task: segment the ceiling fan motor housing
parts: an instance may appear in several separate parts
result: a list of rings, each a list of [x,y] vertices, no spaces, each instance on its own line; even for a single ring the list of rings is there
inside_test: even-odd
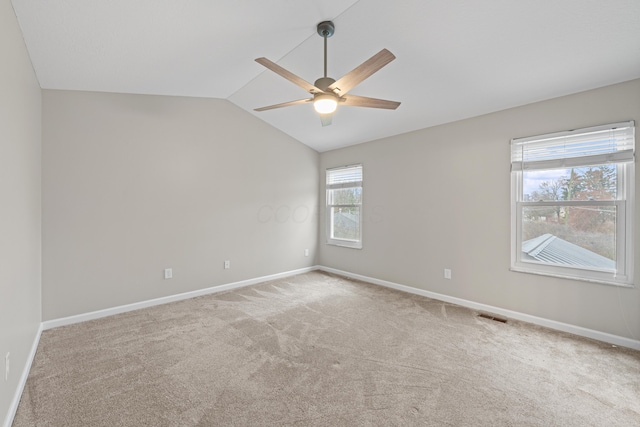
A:
[[[326,92],[332,92],[329,90],[329,86],[335,82],[335,79],[328,77],[321,77],[315,81],[314,86]]]

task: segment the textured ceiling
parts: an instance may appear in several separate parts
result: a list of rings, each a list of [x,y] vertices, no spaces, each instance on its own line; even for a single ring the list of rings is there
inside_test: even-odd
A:
[[[179,0],[12,0],[41,88],[202,97],[224,98],[316,150],[325,151],[640,77],[640,0],[459,0],[455,1],[321,0]],[[311,83],[323,74],[323,40],[315,33],[318,21],[334,20],[336,32],[328,41],[328,75],[337,79],[385,47],[398,58],[351,91],[352,94],[401,101],[402,105],[395,111],[348,107],[339,108],[331,126],[323,127],[310,104],[254,113],[254,108],[307,97],[306,92],[253,61],[263,55]]]

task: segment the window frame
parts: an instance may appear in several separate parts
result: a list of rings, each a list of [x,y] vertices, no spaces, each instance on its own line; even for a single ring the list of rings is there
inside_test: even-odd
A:
[[[364,169],[362,164],[353,164],[349,165],[329,168],[325,170],[325,187],[326,223],[326,243],[330,245],[358,249],[362,249],[363,231],[363,203],[364,189],[363,185],[364,179]],[[334,226],[332,212],[334,207],[351,208],[355,207],[359,208],[359,228],[360,232],[359,239],[345,239],[332,237]],[[344,188],[361,188],[360,200],[360,204],[330,204],[330,192],[333,190],[345,189]],[[328,184],[329,176],[331,171],[345,170],[350,169],[355,169],[360,168],[361,181],[352,181],[336,184]]]
[[[523,201],[524,185],[524,168],[514,170],[512,162],[511,179],[511,271],[520,272],[628,287],[633,287],[634,251],[633,242],[634,238],[633,227],[635,196],[635,160],[627,163],[612,163],[617,169],[617,185],[616,198],[611,200],[579,200]],[[523,260],[522,253],[522,239],[523,209],[530,206],[559,206],[616,206],[616,266],[614,271],[603,269],[547,263],[531,260]],[[512,139],[511,148],[516,140],[539,139],[566,134],[577,134],[598,128],[613,127],[620,124],[601,126],[520,139]],[[605,165],[600,159],[584,165],[582,167]],[[548,167],[537,170],[553,170],[559,167]],[[634,126],[634,121],[624,123]]]

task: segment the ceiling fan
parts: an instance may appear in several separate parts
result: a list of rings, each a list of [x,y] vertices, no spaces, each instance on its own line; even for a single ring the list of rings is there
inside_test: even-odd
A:
[[[338,104],[348,106],[390,109],[395,110],[401,103],[399,102],[346,94],[354,87],[395,59],[394,55],[385,48],[338,80],[327,76],[327,39],[335,33],[335,27],[332,21],[323,21],[317,25],[317,32],[324,40],[324,76],[316,80],[314,84],[308,82],[264,57],[258,58],[255,61],[310,93],[313,97],[268,106],[254,109],[257,111],[262,111],[313,102],[314,107],[321,117],[322,126],[330,125]]]

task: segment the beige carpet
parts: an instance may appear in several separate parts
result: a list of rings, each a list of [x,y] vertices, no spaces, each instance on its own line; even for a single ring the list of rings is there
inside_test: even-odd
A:
[[[469,309],[323,273],[312,273],[60,328],[44,331],[13,426],[265,426],[276,425],[367,426],[371,425],[496,426],[640,426],[640,352],[585,339],[510,320],[507,324],[481,318]]]

